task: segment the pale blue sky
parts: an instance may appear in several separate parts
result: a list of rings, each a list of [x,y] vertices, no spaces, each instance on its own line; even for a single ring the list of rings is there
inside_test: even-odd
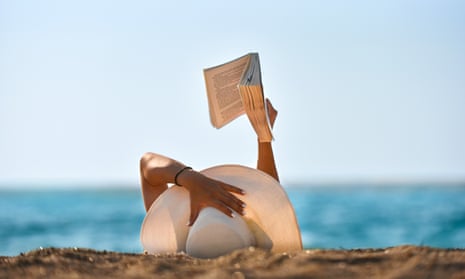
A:
[[[251,51],[260,52],[265,91],[280,112],[275,127],[275,155],[282,180],[286,183],[298,181],[408,180],[465,179],[465,1],[459,1],[227,1],[14,1],[0,0],[0,184],[71,183],[99,182],[120,183],[138,183],[138,158],[146,151],[158,152],[178,159],[198,169],[224,163],[236,163],[254,166],[256,158],[256,138],[246,118],[242,117],[219,131],[210,126],[202,69],[228,61]]]

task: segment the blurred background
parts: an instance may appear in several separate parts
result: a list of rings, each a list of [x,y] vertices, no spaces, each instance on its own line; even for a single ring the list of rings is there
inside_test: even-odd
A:
[[[202,70],[252,52],[259,52],[265,92],[279,112],[274,131],[274,150],[281,179],[296,209],[306,247],[340,248],[381,247],[408,243],[446,247],[464,247],[465,237],[465,86],[465,3],[461,1],[285,1],[236,1],[232,3],[213,1],[14,1],[0,0],[0,255],[12,255],[42,246],[80,246],[98,249],[140,252],[138,235],[144,212],[138,184],[138,160],[145,151],[166,154],[198,169],[226,163],[254,166],[256,159],[256,137],[245,116],[218,131],[210,125]]]

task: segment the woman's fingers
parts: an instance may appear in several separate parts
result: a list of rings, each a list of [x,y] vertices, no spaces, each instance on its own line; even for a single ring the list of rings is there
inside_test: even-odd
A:
[[[229,207],[225,205],[221,202],[214,202],[213,201],[212,206],[220,211],[226,215],[230,217],[234,217],[233,212]]]
[[[184,186],[190,191],[191,209],[188,225],[192,226],[197,219],[202,208],[207,207],[213,207],[220,211],[226,215],[232,217],[234,211],[244,216],[244,211],[245,203],[233,194],[245,195],[245,193],[241,188],[216,180],[203,176],[199,176],[200,180],[194,181],[197,183],[187,184]]]
[[[244,202],[233,195],[227,192],[221,197],[221,201],[225,206],[229,207],[235,211],[242,215],[244,214],[244,210],[245,206],[246,206]]]
[[[242,215],[244,214],[243,210],[246,205],[243,201],[231,193],[234,193],[242,195],[246,193],[240,188],[229,184],[223,183],[219,184],[224,191],[222,197],[222,201],[224,204],[232,209]]]
[[[188,226],[192,226],[197,219],[201,210],[205,207],[213,207],[230,217],[233,217],[233,210],[239,214],[244,215],[244,210],[245,204],[240,200],[235,197],[230,193],[228,197],[226,194],[218,199],[212,199],[202,205],[201,203],[193,203],[191,206],[191,211],[189,219]]]
[[[238,187],[224,183],[221,182],[221,187],[225,190],[229,192],[235,193],[237,194],[244,195],[245,193],[246,192],[242,189]]]

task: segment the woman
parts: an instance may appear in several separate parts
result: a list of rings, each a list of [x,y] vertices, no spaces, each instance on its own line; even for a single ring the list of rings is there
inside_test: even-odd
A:
[[[189,191],[191,208],[189,221],[188,225],[190,226],[194,224],[202,208],[209,207],[215,208],[232,218],[234,211],[244,216],[244,202],[231,193],[241,194],[245,194],[242,189],[210,178],[196,171],[180,162],[162,155],[153,153],[145,153],[140,160],[140,171],[142,192],[146,211],[148,211],[152,204],[168,187],[168,183],[173,183],[179,186],[183,187]],[[258,142],[258,152],[257,169],[267,173],[279,181],[274,159],[271,142]],[[267,98],[266,102],[269,120],[272,128],[277,115],[277,111],[273,107]]]

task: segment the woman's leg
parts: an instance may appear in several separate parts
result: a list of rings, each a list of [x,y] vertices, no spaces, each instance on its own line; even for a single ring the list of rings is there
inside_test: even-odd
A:
[[[258,152],[257,169],[258,169],[267,173],[273,177],[279,182],[279,178],[276,167],[271,142],[262,142],[258,141]],[[272,105],[270,101],[266,99],[267,111],[272,129],[277,116],[277,112]]]

